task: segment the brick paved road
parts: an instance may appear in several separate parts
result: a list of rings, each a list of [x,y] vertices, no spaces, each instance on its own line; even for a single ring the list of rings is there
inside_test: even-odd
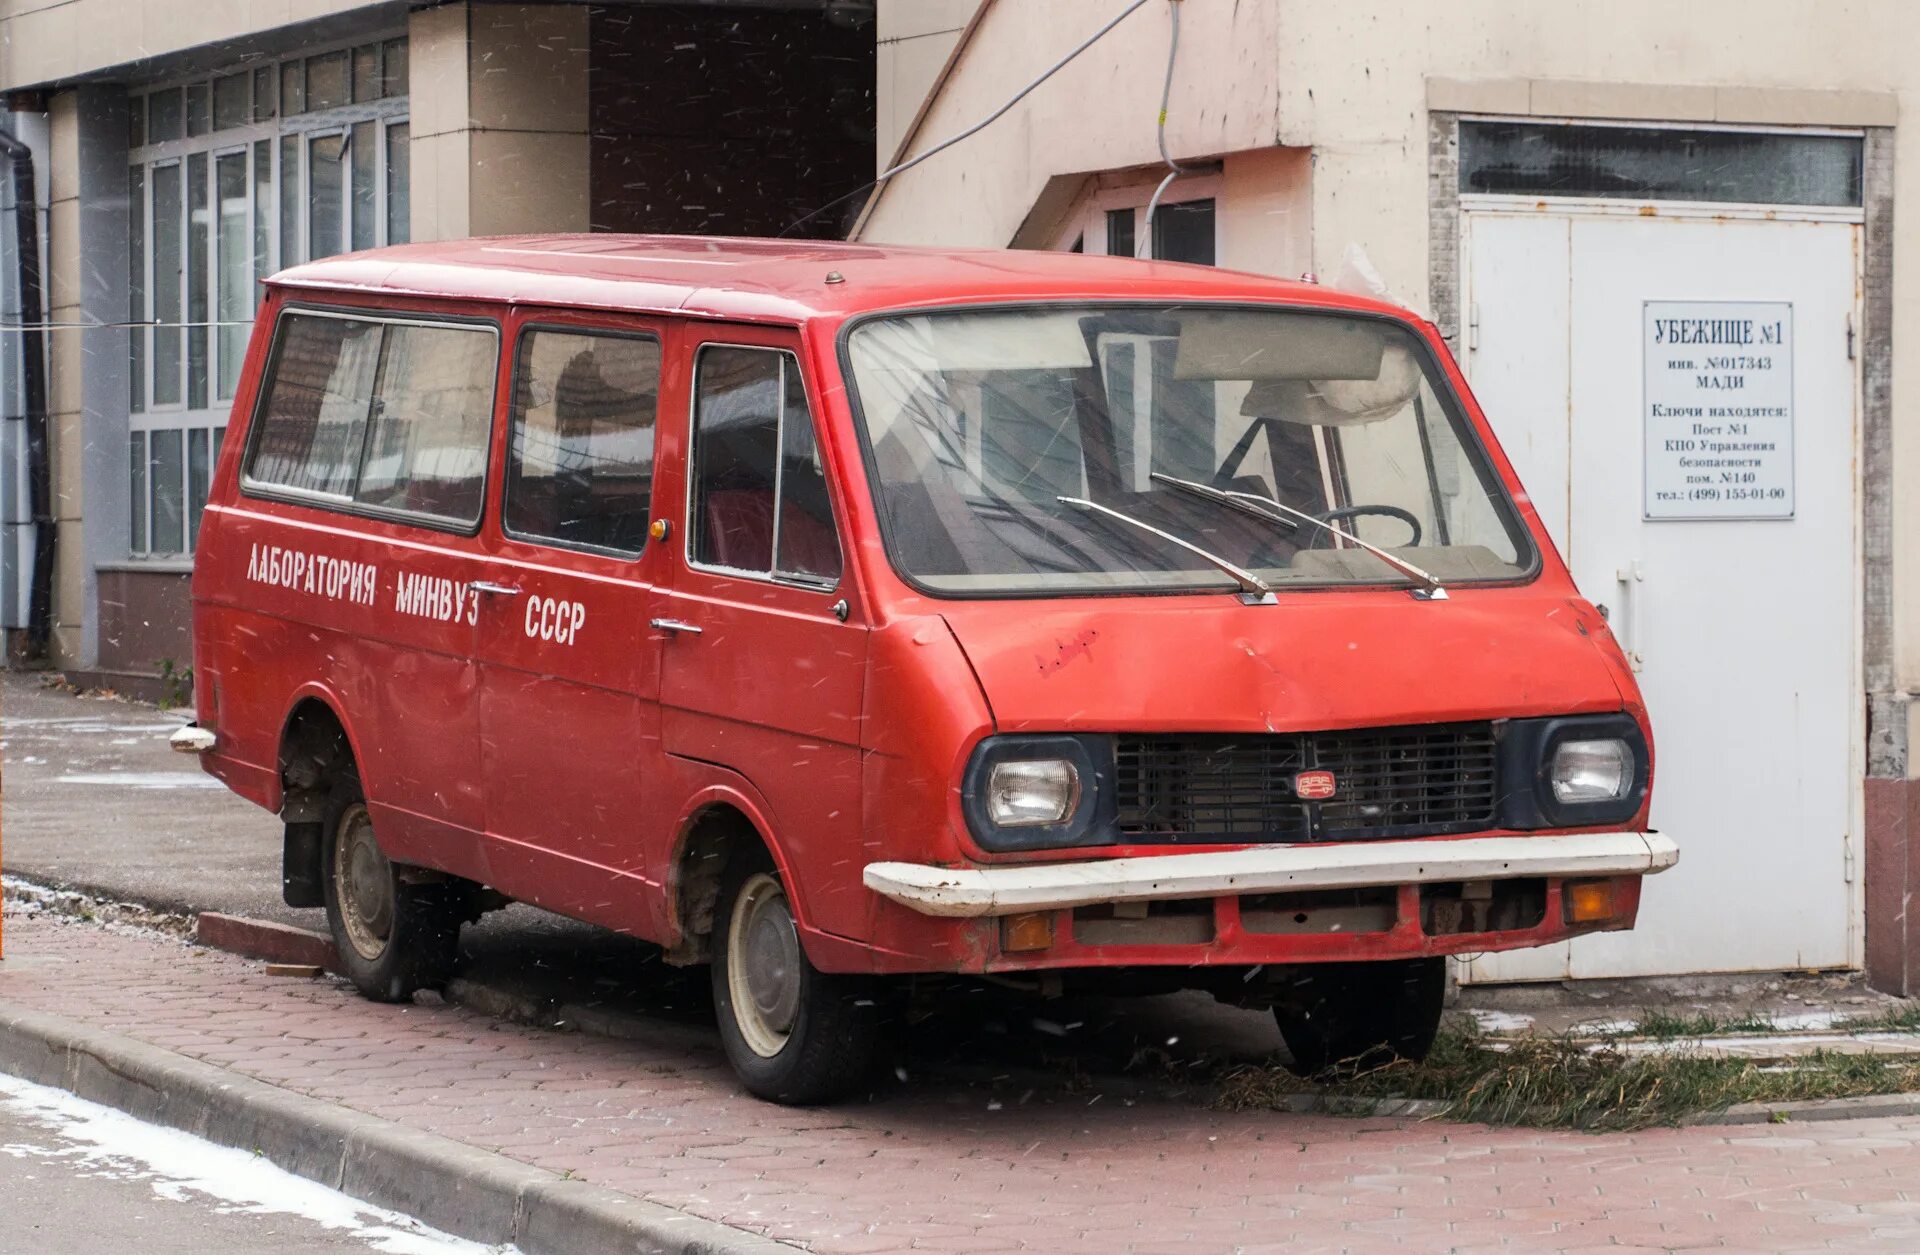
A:
[[[1664,1130],[1607,1138],[1398,1121],[1238,1114],[1061,1092],[1022,1103],[1023,1093],[919,1077],[868,1104],[798,1113],[740,1097],[715,1052],[510,1027],[452,1007],[368,1005],[336,984],[267,977],[256,964],[163,939],[14,912],[8,919],[0,1001],[68,1016],[310,1094],[824,1252],[1045,1249],[1054,1252],[1283,1250],[1603,1250],[1723,1247],[1746,1250],[1920,1250],[1920,1119],[1871,1120],[1789,1128]]]

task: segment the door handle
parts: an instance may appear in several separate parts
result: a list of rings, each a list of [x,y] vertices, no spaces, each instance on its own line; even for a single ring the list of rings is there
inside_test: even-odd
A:
[[[671,634],[688,634],[697,635],[702,634],[703,628],[697,625],[678,620],[665,618],[655,618],[650,620],[650,626],[655,629],[667,632]]]
[[[1644,564],[1636,559],[1627,566],[1616,570],[1616,583],[1619,588],[1622,613],[1621,631],[1617,633],[1631,670],[1636,673],[1643,670],[1644,657],[1640,647],[1640,605],[1643,594],[1639,587],[1645,580]]]
[[[507,596],[517,596],[522,594],[523,589],[518,586],[500,584],[493,581],[469,581],[465,587],[471,592]]]

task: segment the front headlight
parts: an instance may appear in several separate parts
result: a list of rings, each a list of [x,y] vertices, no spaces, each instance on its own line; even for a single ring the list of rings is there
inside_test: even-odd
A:
[[[1627,797],[1634,785],[1634,755],[1626,741],[1616,738],[1561,741],[1555,749],[1550,772],[1550,783],[1555,800],[1561,803],[1574,804],[1614,801]]]
[[[1102,783],[1112,772],[1113,752],[1110,738],[1056,734],[1017,734],[990,737],[977,747],[968,764],[961,785],[961,800],[968,827],[981,848],[996,852],[1063,848],[1110,843],[1111,785]]]
[[[1080,788],[1079,774],[1073,763],[1063,759],[1005,761],[994,764],[989,775],[986,804],[988,818],[999,827],[1021,827],[1060,823],[1072,813],[1077,804]]]

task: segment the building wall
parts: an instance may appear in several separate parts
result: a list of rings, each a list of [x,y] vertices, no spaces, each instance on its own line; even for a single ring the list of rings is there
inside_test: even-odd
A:
[[[878,8],[876,63],[876,170],[888,169],[901,140],[948,59],[968,21],[979,8],[979,0],[918,0],[910,4],[888,3]]]

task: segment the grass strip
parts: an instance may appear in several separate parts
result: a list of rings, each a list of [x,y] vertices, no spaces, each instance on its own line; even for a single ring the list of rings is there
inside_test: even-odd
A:
[[[1276,1064],[1226,1067],[1217,1079],[1218,1105],[1234,1110],[1283,1107],[1290,1096],[1307,1092],[1337,1099],[1427,1099],[1447,1103],[1444,1119],[1487,1124],[1613,1132],[1675,1125],[1743,1103],[1767,1104],[1920,1091],[1920,1062],[1909,1057],[1815,1052],[1796,1059],[1791,1067],[1686,1051],[1629,1054],[1564,1037],[1540,1036],[1511,1039],[1495,1050],[1477,1030],[1444,1030],[1424,1063],[1397,1061],[1303,1081]]]

